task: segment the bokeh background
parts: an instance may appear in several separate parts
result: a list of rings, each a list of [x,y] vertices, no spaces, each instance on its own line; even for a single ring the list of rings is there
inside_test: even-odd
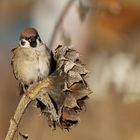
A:
[[[89,72],[88,82],[93,93],[87,103],[87,107],[86,111],[81,113],[81,120],[80,124],[69,132],[58,129],[53,131],[48,127],[46,118],[40,115],[40,111],[32,106],[27,110],[20,125],[19,130],[25,134],[29,133],[29,140],[65,140],[63,139],[72,140],[140,140],[140,1],[138,0],[60,0],[25,0],[21,1],[17,0],[1,0],[0,3],[0,140],[4,140],[9,124],[10,119],[14,113],[19,101],[21,97],[17,93],[18,87],[18,83],[14,78],[10,64],[11,56],[11,49],[17,46],[20,32],[27,27],[36,27],[42,39],[48,46],[53,49],[59,44],[70,45],[79,51],[84,63],[87,65]]]

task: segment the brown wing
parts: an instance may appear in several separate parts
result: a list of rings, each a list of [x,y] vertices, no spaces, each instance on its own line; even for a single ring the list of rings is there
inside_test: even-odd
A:
[[[14,48],[10,51],[13,52],[17,49],[17,48],[18,47]]]
[[[14,76],[15,76],[16,80],[19,80],[18,75],[16,71],[14,63],[15,61],[14,62],[15,56],[15,52],[17,49],[18,48],[13,48],[11,51],[13,54],[11,61],[11,64]],[[24,92],[24,86],[23,88],[24,85],[23,84],[19,82],[19,86],[18,95],[22,95]]]
[[[13,54],[11,61],[11,64],[14,76],[15,76],[16,80],[18,80],[18,79],[14,65],[14,59],[15,55],[14,54],[14,50],[15,52],[17,48],[13,48],[11,51]]]

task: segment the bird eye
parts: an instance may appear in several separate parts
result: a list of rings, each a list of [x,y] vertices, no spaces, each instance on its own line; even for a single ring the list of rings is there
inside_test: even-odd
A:
[[[21,40],[21,42],[20,42],[23,47],[25,45],[25,41]]]
[[[30,47],[30,45],[29,41],[25,39],[21,39],[19,42],[19,46],[21,47],[28,48]]]

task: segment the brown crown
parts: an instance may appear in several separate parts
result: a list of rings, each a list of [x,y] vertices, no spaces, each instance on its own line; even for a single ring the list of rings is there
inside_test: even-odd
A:
[[[34,28],[27,28],[23,30],[20,35],[20,39],[25,38],[35,37],[38,36],[38,33],[36,29]]]

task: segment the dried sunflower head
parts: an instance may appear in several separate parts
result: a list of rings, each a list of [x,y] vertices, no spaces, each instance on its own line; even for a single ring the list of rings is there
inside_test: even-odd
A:
[[[37,97],[37,105],[41,110],[41,111],[46,117],[49,123],[49,126],[55,129],[57,125],[63,129],[67,129],[68,130],[79,123],[80,117],[79,119],[79,114],[85,107],[85,101],[88,97],[88,96],[91,92],[89,88],[85,79],[86,76],[88,72],[87,71],[85,67],[81,62],[79,58],[79,53],[77,52],[73,49],[69,47],[59,45],[55,50],[53,53],[54,60],[56,61],[56,68],[54,72],[49,76],[49,81],[50,79],[51,86],[49,86],[49,89],[44,87],[40,92]]]

